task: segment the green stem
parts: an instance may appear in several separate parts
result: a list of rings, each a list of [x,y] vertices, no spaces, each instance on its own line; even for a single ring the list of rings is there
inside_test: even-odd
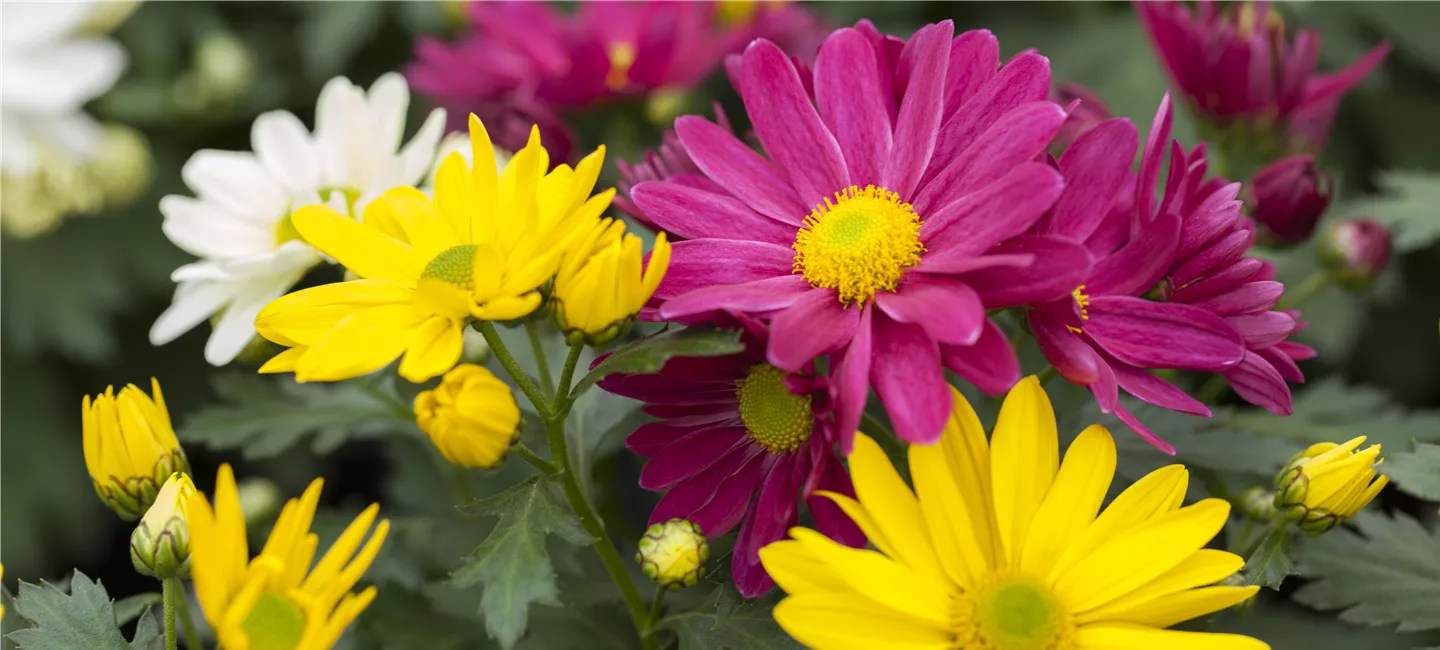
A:
[[[1051,381],[1059,374],[1053,365],[1047,365],[1047,367],[1039,373],[1037,378],[1042,387],[1047,385]]]
[[[570,393],[574,372],[577,366],[580,355],[583,351],[583,343],[571,346],[563,367],[560,378],[560,391],[557,395],[557,406],[562,396],[567,402],[564,406],[568,409],[568,400],[574,397]]]
[[[171,578],[163,581],[162,585],[165,643],[166,650],[178,650],[178,641],[176,631],[176,604],[180,589],[178,579]]]
[[[523,443],[517,443],[515,450],[518,456],[523,460],[543,473],[547,475],[552,475],[557,474],[560,470],[552,463],[541,457]]]
[[[1313,272],[1296,290],[1281,301],[1280,309],[1292,309],[1311,298],[1329,284],[1330,277],[1322,270]]]
[[[647,635],[653,635],[663,612],[663,600],[667,588],[657,585],[655,591],[650,607],[647,628],[644,633]]]
[[[531,402],[541,417],[548,420],[550,415],[549,403],[546,397],[519,365],[500,338],[492,323],[485,321],[478,321],[475,326],[485,339],[491,350],[513,380]]]
[[[548,395],[555,395],[555,385],[551,373],[539,329],[534,321],[526,321],[525,326],[540,375],[541,383]]]
[[[188,604],[188,599],[185,594],[182,582],[177,578],[171,578],[175,583],[175,587],[178,593],[177,604],[178,617],[185,636],[187,647],[193,650],[202,650],[200,638],[194,625]]]
[[[1228,381],[1221,375],[1218,374],[1211,377],[1196,394],[1196,399],[1203,403],[1211,403],[1225,395],[1229,387]]]
[[[475,502],[476,498],[470,481],[468,468],[458,465],[451,465],[452,469],[452,482],[459,505],[463,506]]]

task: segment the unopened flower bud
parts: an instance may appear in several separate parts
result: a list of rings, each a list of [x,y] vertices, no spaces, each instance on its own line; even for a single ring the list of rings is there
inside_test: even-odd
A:
[[[710,555],[707,541],[699,526],[689,521],[676,518],[663,523],[654,524],[649,527],[640,541],[636,559],[645,574],[658,585],[672,589],[694,586],[704,571],[704,564]]]
[[[571,345],[582,341],[594,347],[600,347],[625,334],[633,323],[636,314],[651,297],[668,268],[671,250],[664,232],[658,234],[648,262],[644,264],[640,237],[625,233],[623,221],[603,219],[597,221],[567,253],[555,280],[553,295],[555,320]]]
[[[189,576],[189,534],[187,520],[188,503],[196,489],[187,474],[174,473],[168,479],[159,492],[153,505],[149,508],[132,534],[129,549],[132,562],[136,570],[142,574],[162,579]]]
[[[1268,239],[1280,244],[1291,245],[1308,240],[1332,199],[1333,177],[1319,171],[1311,155],[1297,155],[1270,163],[1253,177],[1250,184],[1252,211],[1253,217],[1262,227]]]
[[[472,364],[460,364],[445,374],[438,387],[417,394],[414,404],[417,423],[448,461],[462,467],[488,469],[498,466],[518,438],[521,425],[521,415],[511,389],[486,368]]]
[[[249,48],[244,41],[227,32],[213,32],[203,37],[198,45],[194,55],[194,74],[202,92],[208,99],[227,105],[248,91],[254,79],[257,67],[254,53]]]
[[[274,482],[262,477],[251,477],[240,481],[237,488],[237,496],[248,527],[271,521],[279,511],[283,501],[283,494]]]
[[[149,509],[162,485],[173,473],[189,471],[188,461],[174,434],[158,381],[152,379],[153,398],[134,385],[128,385],[116,395],[112,388],[92,399],[87,395],[82,402],[82,422],[85,460],[95,491],[104,503],[123,518],[132,521],[138,519]]]
[[[1074,109],[1069,112],[1058,133],[1051,143],[1052,152],[1058,156],[1082,134],[1099,123],[1112,117],[1106,104],[1090,89],[1078,83],[1061,83],[1053,85],[1050,93],[1050,101],[1068,109],[1074,104]]]
[[[1321,534],[1348,519],[1365,507],[1388,483],[1388,476],[1378,476],[1374,467],[1380,463],[1381,445],[1372,445],[1358,452],[1354,451],[1366,440],[1365,436],[1359,436],[1343,444],[1318,443],[1295,455],[1276,477],[1274,505],[1280,515],[1293,522],[1304,532],[1313,535]]]
[[[1373,218],[1360,218],[1333,224],[1324,231],[1320,245],[1320,260],[1333,281],[1352,291],[1362,291],[1370,286],[1387,266],[1391,251],[1391,232],[1385,224]]]

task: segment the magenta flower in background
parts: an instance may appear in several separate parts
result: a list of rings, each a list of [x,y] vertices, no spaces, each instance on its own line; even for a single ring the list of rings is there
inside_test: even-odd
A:
[[[735,584],[743,596],[754,599],[775,585],[759,562],[758,549],[781,538],[798,522],[798,501],[804,498],[819,530],[841,543],[860,548],[867,542],[861,530],[829,499],[811,496],[816,489],[855,495],[850,478],[833,449],[835,440],[824,376],[816,376],[809,365],[802,374],[790,374],[767,363],[765,355],[767,332],[757,321],[740,318],[745,351],[728,357],[672,358],[657,375],[611,375],[597,384],[607,391],[646,402],[643,411],[662,420],[638,427],[625,441],[628,449],[649,459],[640,475],[641,488],[666,492],[651,515],[651,524],[677,517],[694,521],[709,538],[719,537],[740,524],[731,562]]]
[[[738,61],[739,90],[765,156],[758,154],[727,129],[694,115],[677,119],[675,133],[710,187],[673,180],[642,182],[631,189],[631,200],[659,227],[678,236],[668,274],[656,293],[663,320],[686,320],[717,312],[743,313],[771,321],[767,360],[783,370],[798,371],[820,355],[830,354],[830,378],[842,451],[848,452],[871,385],[879,395],[900,438],[920,445],[936,442],[950,411],[951,397],[942,368],[948,368],[990,394],[1003,393],[1021,377],[1018,360],[1004,333],[986,315],[986,310],[1053,300],[1067,295],[1088,274],[1090,255],[1067,237],[1023,234],[1060,198],[1065,183],[1052,166],[1038,162],[1067,115],[1046,98],[1050,85],[1048,60],[1027,52],[999,67],[998,42],[987,30],[955,35],[950,21],[924,26],[907,41],[882,35],[867,21],[830,34],[819,51],[808,88],[800,69],[773,43],[758,39]]]
[[[1312,155],[1302,154],[1281,159],[1266,166],[1251,179],[1249,189],[1251,196],[1253,217],[1267,238],[1281,244],[1297,244],[1308,240],[1330,202],[1333,185],[1332,175],[1319,171]]]
[[[1359,291],[1368,287],[1385,269],[1390,259],[1392,243],[1392,233],[1384,223],[1371,217],[1346,220],[1336,223],[1327,228],[1320,241],[1320,259],[1332,280],[1351,291]]]
[[[1051,146],[1052,151],[1058,156],[1066,149],[1082,134],[1102,122],[1112,117],[1108,107],[1092,90],[1080,84],[1067,82],[1054,84],[1050,93],[1050,100],[1061,106],[1067,107],[1067,118]]]
[[[1389,50],[1388,43],[1379,43],[1361,58],[1335,73],[1317,73],[1321,39],[1317,30],[1301,28],[1290,40],[1278,12],[1267,3],[1240,2],[1227,14],[1214,1],[1202,0],[1193,13],[1184,3],[1168,1],[1135,1],[1134,7],[1174,85],[1197,115],[1221,127],[1240,121],[1263,132],[1279,128],[1280,148],[1285,151],[1318,151],[1324,148],[1340,99],[1382,62]]]

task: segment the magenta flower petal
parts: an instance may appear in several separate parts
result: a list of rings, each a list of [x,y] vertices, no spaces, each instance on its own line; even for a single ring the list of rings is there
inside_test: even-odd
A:
[[[1286,356],[1296,361],[1302,361],[1312,359],[1317,356],[1317,352],[1313,347],[1306,345],[1288,341],[1275,346],[1275,349],[1281,352]]]
[[[796,227],[759,214],[740,201],[729,196],[669,182],[644,182],[632,188],[630,197],[644,214],[659,229],[688,240],[708,238],[730,240],[744,240],[773,243],[787,247],[794,241]]]
[[[1170,96],[1167,92],[1161,102],[1147,138],[1138,179],[1138,194],[1135,206],[1137,216],[1142,223],[1147,222],[1154,214],[1154,193],[1161,164],[1169,142],[1173,115],[1171,109]]]
[[[1172,456],[1177,455],[1174,446],[1162,439],[1137,419],[1127,410],[1117,403],[1114,414],[1134,432],[1144,440],[1161,451]]]
[[[1250,248],[1254,240],[1254,232],[1246,230],[1237,230],[1226,236],[1187,259],[1183,262],[1173,266],[1168,276],[1176,286],[1183,286],[1215,270],[1220,269],[1242,257]]]
[[[1223,319],[1204,309],[1186,305],[1154,302],[1126,296],[1094,296],[1089,300],[1088,317],[1081,326],[1085,333],[1109,354],[1128,364],[1145,368],[1171,368],[1218,372],[1233,368],[1244,357],[1245,349],[1239,336]]]
[[[1049,60],[1035,53],[1024,53],[1008,62],[966,102],[951,114],[942,125],[932,157],[932,162],[922,181],[928,183],[950,162],[971,146],[979,136],[1010,110],[1023,104],[1044,100],[1048,95],[1050,84]]]
[[[994,249],[997,255],[1025,254],[1034,255],[1034,263],[1028,267],[1018,268],[993,267],[964,274],[961,278],[979,294],[987,309],[995,309],[1018,305],[1045,303],[1068,296],[1089,275],[1091,264],[1090,254],[1083,246],[1065,238],[1037,235],[1023,235],[1012,238]]]
[[[840,29],[824,41],[815,63],[815,92],[820,114],[840,145],[850,176],[850,182],[861,187],[881,184],[882,169],[878,165],[890,155],[892,144],[892,129],[880,86],[880,75],[874,53],[868,40],[855,29]]]
[[[1227,316],[1260,312],[1273,308],[1283,293],[1284,287],[1281,283],[1273,281],[1259,281],[1246,283],[1235,289],[1225,293],[1192,303],[1194,305],[1223,316]]]
[[[1045,357],[1066,380],[1078,385],[1087,386],[1099,380],[1099,366],[1105,363],[1081,337],[1067,328],[1064,322],[1056,315],[1046,310],[1032,310],[1028,315],[1028,323],[1032,334]]]
[[[948,116],[972,98],[983,85],[995,76],[999,66],[999,40],[988,30],[969,30],[957,36],[951,43],[945,86],[948,90],[944,105],[944,114]]]
[[[952,396],[940,366],[940,355],[935,343],[928,337],[920,326],[898,322],[884,315],[875,317],[875,358],[871,368],[871,382],[884,404],[897,436],[910,443],[928,445],[937,442],[951,411]]]
[[[780,276],[741,284],[712,286],[695,290],[665,302],[660,309],[660,317],[666,320],[676,320],[717,311],[732,311],[746,313],[770,313],[786,308],[811,288],[801,275]]]
[[[883,175],[884,186],[906,198],[911,197],[931,158],[942,117],[945,87],[932,81],[946,78],[949,56],[949,47],[953,32],[953,22],[946,20],[919,29],[906,43],[901,53],[901,65],[908,67],[911,76],[924,82],[907,84],[895,127],[894,147]]]
[[[849,346],[832,356],[833,365],[831,390],[835,408],[835,424],[841,453],[848,456],[853,447],[854,434],[858,428],[868,393],[868,383],[872,361],[874,307],[867,305],[862,310],[856,333]]]
[[[914,272],[938,275],[959,275],[982,269],[1001,267],[1027,267],[1034,263],[1035,258],[1034,254],[1018,254],[992,255],[959,259],[935,260],[922,260],[921,265],[913,269]]]
[[[1286,346],[1292,346],[1309,347],[1289,342],[1284,342],[1278,345],[1253,351],[1270,364],[1285,380],[1296,383],[1304,383],[1305,379],[1303,374],[1296,362],[1297,360],[1286,353]],[[1311,352],[1313,357],[1313,348]]]
[[[1021,374],[1019,359],[1004,332],[991,320],[987,319],[980,338],[975,344],[967,346],[941,345],[941,356],[943,365],[953,371],[988,395],[1000,395],[1006,392],[1020,380]]]
[[[712,500],[715,493],[726,480],[752,464],[756,464],[766,453],[757,445],[737,446],[698,474],[680,482],[662,497],[651,515],[649,523],[663,522],[676,517],[688,519]],[[708,536],[714,534],[708,529],[703,529]]]
[[[805,205],[818,205],[851,182],[839,145],[823,123],[810,100],[790,59],[773,42],[758,40],[747,47],[743,60],[744,89],[743,98],[757,135],[782,178],[786,179]]]
[[[859,308],[847,308],[839,301],[835,289],[807,291],[787,308],[775,315],[771,323],[771,337],[766,356],[772,365],[792,372],[800,370],[818,356],[834,352],[850,342],[855,335],[860,313]]]
[[[721,419],[729,419],[732,414],[726,414],[708,423],[696,423],[673,420],[647,423],[639,427],[626,438],[625,447],[641,456],[650,456],[671,443]],[[729,425],[720,425],[720,427],[702,429],[712,431]],[[601,385],[608,392],[610,387]]]
[[[658,491],[669,487],[704,470],[719,460],[732,448],[748,440],[744,426],[697,430],[671,443],[658,451],[644,467],[639,477],[639,486],[647,490]]]
[[[1299,109],[1302,111],[1309,107],[1339,100],[1340,96],[1347,92],[1372,72],[1385,58],[1391,49],[1389,44],[1383,42],[1373,47],[1363,56],[1349,65],[1333,73],[1317,75],[1310,80],[1304,91],[1305,97]]]
[[[744,515],[755,492],[777,458],[761,451],[733,474],[724,480],[713,492],[713,497],[706,503],[687,517],[710,537],[723,535],[735,527]]]
[[[1226,317],[1226,321],[1242,336],[1248,348],[1258,349],[1271,347],[1281,342],[1295,330],[1295,319],[1287,313],[1276,311],[1267,311],[1259,313]]]
[[[808,457],[801,454],[787,454],[778,459],[761,486],[752,508],[736,539],[732,564],[732,572],[737,588],[745,598],[756,598],[775,585],[761,565],[758,554],[759,549],[784,537],[786,532],[798,519],[798,501],[796,497],[804,477],[801,471]]]
[[[817,530],[839,543],[855,548],[863,548],[868,540],[857,525],[829,498],[810,495],[817,490],[824,490],[855,498],[855,492],[849,475],[845,468],[833,454],[824,453],[816,462],[807,484],[812,484],[805,492],[807,505],[815,522]]]
[[[1098,227],[1127,178],[1137,145],[1138,136],[1134,124],[1124,119],[1112,119],[1101,123],[1082,134],[1065,151],[1058,164],[1065,179],[1065,190],[1057,202],[1053,213],[1047,218],[1046,227],[1041,234],[1053,234],[1084,242]]]
[[[1148,403],[1168,409],[1201,417],[1211,417],[1211,412],[1208,407],[1172,384],[1144,370],[1132,367],[1123,363],[1111,363],[1110,367],[1120,387],[1132,395]]]
[[[1055,170],[1037,163],[1021,163],[998,181],[949,204],[926,220],[921,229],[921,238],[928,249],[921,265],[931,267],[940,262],[970,258],[983,252],[990,252],[1000,242],[1025,232],[1050,207],[1063,191],[1063,180]]]
[[[952,203],[1008,174],[1019,165],[1034,158],[1046,149],[1064,121],[1065,115],[1062,108],[1046,100],[1022,105],[1008,112],[957,157],[949,161],[941,172],[925,185],[913,202],[917,211],[924,215],[942,211]]]
[[[1170,299],[1176,302],[1189,303],[1216,295],[1256,278],[1263,266],[1262,261],[1254,258],[1246,258],[1238,261],[1221,271],[1175,290]]]
[[[676,120],[675,131],[697,167],[711,179],[758,212],[777,220],[799,226],[813,206],[802,202],[791,187],[782,180],[772,164],[738,139],[727,129],[697,116],[684,116]]]
[[[1092,274],[1085,282],[1087,292],[1098,295],[1139,295],[1149,290],[1165,275],[1174,259],[1174,252],[1179,240],[1181,225],[1181,217],[1174,213],[1162,213],[1149,223],[1139,225],[1142,234],[1097,263]]]
[[[794,254],[790,247],[770,243],[717,239],[698,239],[673,243],[671,262],[663,279],[656,291],[657,296],[667,299],[708,287],[742,284],[762,280],[791,276]]]
[[[930,338],[942,344],[969,345],[979,339],[986,318],[984,306],[979,295],[962,281],[913,273],[903,280],[897,292],[877,294],[876,303],[882,311],[896,321],[920,326]]]
[[[1210,194],[1196,207],[1190,211],[1190,216],[1186,220],[1177,255],[1180,259],[1189,258],[1221,237],[1234,229],[1239,218],[1242,203],[1236,200],[1241,187],[1239,183],[1231,183]]]
[[[1249,402],[1266,409],[1277,415],[1288,416],[1293,412],[1291,392],[1285,380],[1273,366],[1259,355],[1253,352],[1248,352],[1239,365],[1223,374],[1237,394]]]

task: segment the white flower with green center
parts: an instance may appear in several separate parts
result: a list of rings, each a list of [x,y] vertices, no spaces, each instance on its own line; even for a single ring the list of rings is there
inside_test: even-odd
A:
[[[299,237],[288,216],[305,205],[324,204],[357,219],[370,201],[391,188],[420,184],[434,161],[445,118],[443,108],[432,111],[413,139],[401,147],[410,92],[402,76],[392,73],[381,76],[366,92],[342,76],[331,80],[320,93],[313,134],[290,112],[274,111],[258,116],[252,128],[252,152],[201,150],[190,157],[181,174],[196,196],[167,195],[160,203],[166,235],[179,247],[202,259],[178,268],[171,277],[178,284],[172,304],[151,327],[151,343],[161,346],[213,316],[215,325],[205,351],[207,361],[217,366],[230,362],[255,336],[254,319],[264,305],[282,295],[323,257]]]

